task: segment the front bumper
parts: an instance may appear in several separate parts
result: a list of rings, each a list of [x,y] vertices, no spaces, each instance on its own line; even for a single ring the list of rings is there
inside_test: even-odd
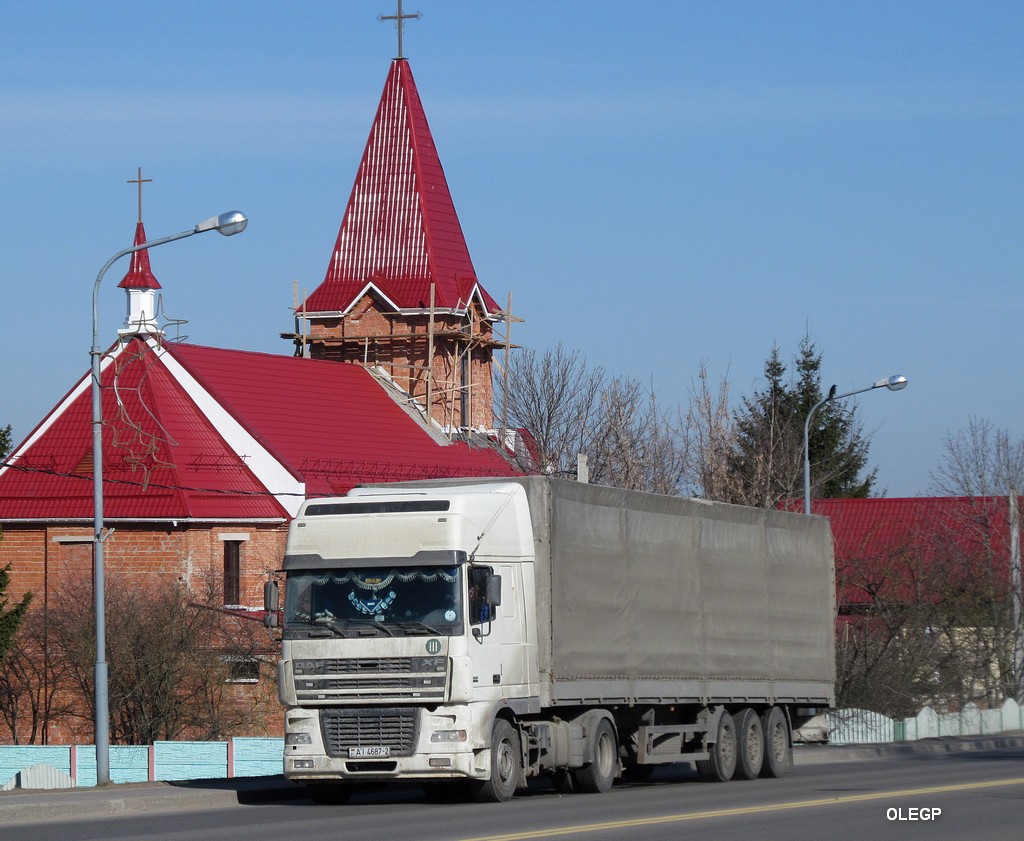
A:
[[[285,777],[295,781],[374,781],[408,779],[487,779],[490,774],[490,746],[472,738],[481,728],[475,727],[470,706],[452,706],[429,711],[423,708],[309,709],[290,709],[286,717]],[[396,733],[391,714],[397,712],[413,721],[412,732]],[[388,756],[374,755],[387,746]],[[344,726],[335,726],[340,718]]]

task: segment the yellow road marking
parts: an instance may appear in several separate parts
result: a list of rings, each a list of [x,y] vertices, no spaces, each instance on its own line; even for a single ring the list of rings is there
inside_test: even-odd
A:
[[[604,831],[721,817],[745,815],[860,802],[884,799],[973,790],[1024,784],[1024,777],[1010,779],[878,792],[784,803],[752,806],[697,812],[691,812],[664,816],[597,823],[470,838],[463,841],[521,841],[565,835]]]

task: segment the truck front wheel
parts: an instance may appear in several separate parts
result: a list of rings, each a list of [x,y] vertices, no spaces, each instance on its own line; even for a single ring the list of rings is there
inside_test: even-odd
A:
[[[490,776],[488,780],[474,782],[472,791],[474,799],[479,802],[503,802],[512,798],[517,787],[522,768],[520,741],[516,729],[506,719],[497,719],[492,730]]]

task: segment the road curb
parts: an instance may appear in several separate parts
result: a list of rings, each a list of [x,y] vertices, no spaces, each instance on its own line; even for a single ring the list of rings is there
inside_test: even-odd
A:
[[[284,801],[306,796],[304,787],[287,782],[282,776],[231,780],[210,780],[175,783],[166,782],[111,785],[105,787],[51,790],[17,790],[0,793],[0,825],[61,820],[69,818],[104,818],[128,813],[151,812],[197,811],[243,805]]]

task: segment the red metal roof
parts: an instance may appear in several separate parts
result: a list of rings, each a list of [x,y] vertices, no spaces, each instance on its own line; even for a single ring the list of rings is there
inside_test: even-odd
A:
[[[441,442],[392,397],[363,366],[327,361],[177,344],[167,346],[171,354],[185,365],[210,392],[292,471],[305,480],[309,497],[345,492],[359,482],[458,476],[511,475],[515,472],[504,458],[491,448],[474,448],[463,442]]]
[[[103,370],[105,516],[109,519],[281,519],[296,509],[304,494],[311,496],[343,493],[358,482],[457,476],[509,475],[514,472],[508,462],[492,449],[439,442],[361,366],[183,344],[160,347],[156,340],[136,337]],[[92,519],[91,405],[88,378],[84,378],[10,457],[16,467],[0,470],[0,521]]]
[[[1007,497],[920,497],[916,498],[845,499],[815,499],[812,506],[814,513],[830,517],[834,541],[840,604],[865,604],[876,594],[911,597],[934,589],[940,577],[947,585],[959,578],[993,577],[995,581],[1007,581],[1010,534]]]
[[[119,284],[119,288],[150,289],[157,289],[162,288],[151,270],[148,249],[131,253],[131,261],[129,270]],[[133,245],[137,246],[147,241],[143,223],[139,221],[136,227]]]
[[[435,285],[435,306],[444,309],[462,309],[478,294],[487,313],[500,309],[478,281],[408,62],[397,58],[392,63],[323,283],[310,295],[303,308],[307,312],[346,312],[371,285],[397,309],[421,309],[429,306],[431,280]]]

